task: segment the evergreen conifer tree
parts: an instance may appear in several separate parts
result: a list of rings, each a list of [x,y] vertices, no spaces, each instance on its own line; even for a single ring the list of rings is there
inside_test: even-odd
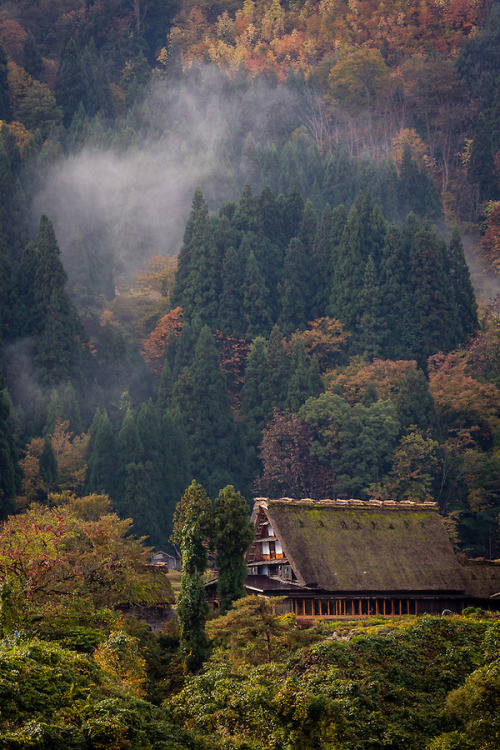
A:
[[[408,372],[402,382],[396,402],[396,407],[401,427],[406,430],[412,425],[416,425],[421,432],[437,436],[439,427],[437,414],[433,398],[430,392],[428,382],[423,372],[419,369],[416,373],[412,371]]]
[[[410,256],[411,280],[413,288],[413,296],[412,305],[417,326],[418,336],[415,353],[420,366],[424,366],[429,355],[439,351],[449,351],[457,345],[460,339],[455,296],[450,294],[450,279],[445,270],[446,259],[445,254],[446,248],[428,224],[424,223],[414,238]]]
[[[95,416],[91,432],[95,432],[92,441],[92,447],[88,459],[87,478],[86,482],[88,493],[103,493],[108,495],[112,501],[117,497],[118,489],[117,464],[118,460],[115,437],[106,410],[102,415],[99,410]]]
[[[358,298],[364,284],[364,273],[366,261],[364,257],[364,229],[362,225],[362,218],[356,205],[353,205],[349,213],[348,219],[345,225],[339,246],[337,260],[334,271],[330,303],[330,307],[333,316],[341,321],[349,331],[354,332],[356,327],[359,312],[358,305]]]
[[[310,272],[311,274],[311,290],[314,302],[311,306],[311,319],[327,316],[332,280],[331,251],[332,213],[330,205],[326,204],[314,238],[312,252]]]
[[[41,369],[41,376],[44,381],[54,383],[70,378],[77,374],[81,356],[81,346],[80,341],[81,327],[76,310],[65,289],[67,277],[59,257],[60,253],[52,224],[46,216],[41,216],[37,245],[38,255],[36,270],[34,295],[36,306],[38,336],[36,342],[37,363]],[[30,262],[35,261],[31,253]]]
[[[27,73],[36,79],[40,79],[44,71],[44,64],[37,44],[30,30],[28,32],[23,45],[23,67]]]
[[[182,558],[182,574],[177,609],[177,616],[179,627],[180,645],[186,669],[193,673],[200,669],[209,652],[209,641],[204,629],[209,610],[202,578],[207,566],[207,554],[206,543],[210,537],[211,503],[202,485],[193,480],[178,503],[175,514],[172,541],[180,547]]]
[[[213,511],[213,542],[216,552],[216,566],[218,571],[217,594],[221,602],[221,614],[225,614],[231,609],[234,602],[245,595],[244,583],[247,571],[244,556],[247,549],[254,537],[254,526],[250,521],[246,499],[230,485],[220,491],[214,502]]]
[[[303,343],[301,338],[297,338],[292,352],[290,368],[290,376],[286,402],[286,406],[291,412],[296,413],[309,397],[313,395],[312,390],[310,376],[310,371]]]
[[[15,505],[14,498],[21,487],[21,474],[17,459],[17,453],[11,425],[9,419],[9,405],[5,390],[5,384],[2,375],[0,371],[0,520],[5,519],[7,515],[15,510]]]
[[[299,238],[294,237],[288,247],[285,258],[283,270],[283,278],[281,290],[281,308],[279,322],[282,331],[286,333],[305,327],[309,317],[310,308],[309,285],[309,264],[303,243]]]
[[[361,354],[369,359],[379,356],[382,350],[387,333],[382,308],[382,299],[376,275],[375,262],[370,254],[365,268],[364,285],[359,296],[359,307],[360,313],[356,346]]]
[[[88,85],[88,78],[85,69],[82,56],[76,40],[72,36],[64,47],[60,61],[58,71],[58,78],[56,88],[56,99],[58,104],[62,106],[64,113],[64,123],[67,128],[70,125],[71,121],[81,102],[85,102]]]
[[[268,366],[263,393],[267,403],[278,408],[283,408],[287,397],[290,366],[284,349],[283,340],[283,336],[279,327],[275,325],[272,330],[267,345],[267,352]]]
[[[264,336],[269,334],[272,324],[269,300],[269,294],[263,274],[261,272],[253,251],[252,249],[247,258],[242,289],[243,315],[246,326],[245,334],[247,338],[253,339],[257,336]]]
[[[8,65],[7,56],[3,44],[0,43],[0,120],[9,122],[11,118],[11,108],[9,92],[8,77]]]
[[[219,303],[218,328],[224,332],[234,336],[245,335],[245,323],[243,313],[242,289],[246,264],[243,260],[243,254],[232,246],[227,249],[224,258],[222,272],[222,289]]]
[[[459,323],[461,327],[463,337],[467,336],[476,331],[478,327],[477,307],[468,267],[465,259],[463,247],[458,229],[456,227],[453,231],[448,248],[448,255],[450,272],[456,299],[458,313]]]
[[[186,433],[189,457],[194,475],[203,479],[204,484],[211,493],[217,492],[217,487],[224,486],[229,482],[223,479],[232,477],[235,458],[236,437],[230,401],[224,376],[221,370],[218,352],[212,335],[208,326],[204,326],[201,331],[196,346],[192,365],[181,373],[175,385],[173,397],[173,416],[183,427]]]

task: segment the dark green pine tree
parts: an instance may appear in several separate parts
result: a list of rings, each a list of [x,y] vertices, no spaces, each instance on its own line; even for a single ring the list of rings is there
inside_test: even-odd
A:
[[[172,529],[174,511],[177,503],[189,481],[192,475],[188,454],[187,439],[184,431],[180,425],[176,423],[169,408],[162,413],[160,421],[160,427],[162,458],[163,495],[164,499],[164,515],[168,536]]]
[[[0,355],[1,357],[2,342],[10,332],[13,309],[12,278],[12,271],[9,259],[7,246],[4,237],[0,234]]]
[[[40,80],[44,71],[44,63],[38,46],[30,30],[28,31],[23,47],[23,67],[27,73],[36,79]]]
[[[193,207],[185,231],[185,241],[179,257],[178,268],[172,296],[172,305],[183,307],[183,319],[192,322],[196,320],[212,326],[217,322],[218,306],[221,287],[221,277],[222,256],[215,240],[216,228],[216,221],[209,218],[207,208],[198,190],[193,199]]]
[[[241,291],[242,295],[243,316],[245,323],[245,336],[250,339],[260,336],[267,336],[271,330],[272,324],[269,297],[269,292],[253,251],[251,249],[246,262],[244,278]]]
[[[330,154],[325,163],[325,173],[323,187],[323,194],[325,199],[333,208],[342,204],[349,209],[354,199],[357,183],[357,164],[355,159],[351,158],[342,146],[334,153]]]
[[[461,240],[459,230],[454,227],[448,248],[448,253],[449,267],[457,304],[459,323],[461,327],[463,338],[475,332],[478,328],[477,306],[467,263],[465,259],[463,246]]]
[[[380,171],[380,194],[376,196],[382,208],[384,217],[391,222],[399,220],[399,209],[398,204],[399,200],[398,193],[399,180],[396,168],[392,159],[388,159],[381,162],[379,167]]]
[[[193,673],[199,670],[209,653],[209,641],[204,627],[209,614],[209,610],[202,578],[207,566],[207,546],[211,517],[211,503],[202,485],[193,480],[176,507],[172,541],[180,547],[182,558],[182,572],[177,611],[177,618],[179,626],[180,647],[186,669]]]
[[[411,303],[411,290],[408,270],[409,266],[409,256],[400,231],[397,226],[390,226],[387,231],[379,272],[379,287],[383,315],[387,329],[387,335],[383,348],[384,356],[393,360],[410,358],[415,340],[415,325]]]
[[[258,199],[263,232],[266,237],[283,252],[286,245],[285,238],[284,221],[282,207],[273,194],[269,187],[264,187]]]
[[[118,458],[115,438],[107,412],[102,413],[98,410],[95,415],[91,430],[91,448],[88,459],[86,485],[88,493],[106,493],[113,502],[118,494],[119,489],[118,480]]]
[[[72,378],[78,375],[81,358],[81,347],[78,336],[76,321],[76,311],[66,292],[54,290],[49,301],[42,324],[41,332],[35,341],[36,363],[40,371],[39,377],[41,382],[48,384],[56,384]]]
[[[68,128],[81,102],[85,102],[88,86],[88,77],[85,68],[81,52],[75,39],[72,36],[65,45],[59,62],[58,73],[58,77],[56,87],[56,99],[58,104],[62,106],[64,114],[64,125]]]
[[[243,441],[246,459],[247,473],[252,478],[256,475],[260,467],[257,451],[262,439],[262,433],[270,416],[273,404],[268,400],[267,383],[267,376],[270,369],[265,346],[265,340],[260,336],[253,341],[246,363],[243,385],[241,392],[241,405],[239,413],[239,419],[242,427]]]
[[[357,333],[354,345],[361,355],[369,359],[380,356],[387,333],[387,329],[383,314],[383,302],[377,278],[375,264],[370,254],[365,269],[364,284],[359,297],[359,322],[357,328]]]
[[[36,361],[41,370],[40,378],[45,382],[56,383],[78,375],[82,349],[81,343],[82,329],[76,310],[65,289],[67,277],[59,257],[60,253],[52,224],[46,216],[41,216],[37,245],[38,251],[38,260],[35,279],[35,298],[37,318]]]
[[[286,406],[291,412],[296,413],[309,397],[313,395],[310,377],[310,371],[303,343],[301,338],[297,338],[292,353],[290,367],[290,375],[286,402]]]
[[[224,376],[221,370],[218,352],[212,335],[208,326],[203,326],[196,345],[194,359],[192,365],[183,371],[176,383],[173,396],[173,417],[184,428],[187,438],[188,452],[193,474],[201,479],[210,494],[215,494],[218,488],[229,483],[234,474],[237,457],[237,444],[230,400]]]
[[[115,499],[118,512],[123,517],[132,515],[129,500],[134,500],[130,498],[130,492],[134,490],[129,481],[127,489],[127,478],[130,476],[129,467],[133,467],[140,462],[143,454],[143,450],[139,438],[136,422],[130,408],[127,408],[123,419],[122,426],[118,434],[117,442],[118,456],[117,496]]]
[[[439,351],[447,352],[456,347],[460,340],[460,328],[458,324],[458,314],[454,295],[450,295],[450,279],[446,272],[446,246],[425,221],[414,237],[410,255],[411,282],[413,289],[412,307],[418,335],[414,353],[420,366],[425,367],[428,356]]]
[[[11,425],[9,419],[9,403],[6,395],[5,384],[2,375],[0,371],[0,520],[6,519],[7,515],[15,511],[15,503],[14,498],[21,488],[21,471],[18,463],[16,447]]]
[[[364,229],[362,225],[362,218],[356,205],[353,205],[350,210],[338,249],[337,261],[335,266],[330,301],[330,308],[332,315],[343,323],[349,332],[354,332],[359,314],[358,299],[364,284],[364,273],[366,262],[364,255]]]
[[[0,120],[9,122],[11,119],[11,108],[9,92],[8,77],[8,62],[5,50],[2,44],[0,42]]]
[[[434,438],[439,436],[439,423],[433,397],[430,392],[428,382],[423,372],[419,368],[416,372],[410,371],[406,374],[402,382],[396,402],[396,407],[402,430],[408,429],[411,425],[415,425],[424,433],[429,432]]]
[[[230,485],[220,491],[213,504],[213,542],[216,552],[215,564],[218,572],[217,589],[217,594],[221,602],[221,615],[225,614],[231,609],[234,602],[246,595],[244,584],[247,572],[244,556],[255,535],[254,524],[250,521],[246,499]]]
[[[402,219],[405,219],[408,213],[412,211],[422,217],[422,213],[419,209],[422,202],[421,197],[419,194],[420,190],[419,169],[416,160],[413,158],[410,146],[405,144],[403,150],[399,181],[399,212]]]
[[[494,154],[491,142],[491,126],[486,122],[486,118],[481,114],[478,119],[475,136],[473,140],[468,164],[467,173],[469,181],[473,184],[477,186],[479,193],[479,202],[490,200],[497,200],[500,196],[500,187],[498,178],[495,173]]]
[[[247,181],[242,190],[241,196],[234,215],[234,225],[237,230],[244,232],[250,231],[256,233],[262,230],[262,222],[258,197],[254,196],[250,185]]]
[[[328,313],[331,286],[333,277],[332,273],[331,258],[332,211],[330,205],[326,204],[315,236],[312,250],[311,265],[310,269],[312,282],[311,287],[314,302],[311,305],[311,319],[315,319],[319,317],[325,317]]]
[[[271,406],[271,408],[275,406],[280,409],[284,407],[287,397],[290,372],[290,366],[288,358],[285,352],[283,341],[283,335],[279,327],[275,325],[272,330],[267,345],[267,351],[268,367],[264,385],[263,396],[265,402]]]
[[[167,357],[166,356],[160,376],[156,404],[157,411],[160,416],[170,407],[175,381],[173,377],[171,368]]]
[[[233,247],[229,247],[225,254],[222,269],[222,289],[219,304],[218,322],[217,327],[225,333],[235,336],[241,336],[245,334],[245,322],[243,312],[243,301],[241,292],[245,275],[245,263],[241,250],[237,250]]]
[[[310,384],[311,396],[317,397],[325,391],[325,387],[323,379],[321,373],[317,356],[313,355],[310,365],[309,370],[309,376]]]
[[[171,524],[169,502],[170,498],[166,496],[163,476],[164,458],[160,425],[155,407],[150,399],[142,404],[137,419],[137,429],[142,451],[140,462],[147,476],[147,496],[142,499],[143,517],[135,517],[134,526],[138,533],[148,535],[152,543],[160,547],[168,538],[167,532]],[[137,468],[136,472],[142,475],[142,468]],[[144,479],[141,484],[146,484]]]
[[[284,333],[288,334],[297,329],[304,328],[309,318],[310,308],[309,285],[309,263],[304,246],[299,238],[295,237],[290,242],[286,254],[284,263],[280,299],[281,300],[279,322],[280,327]]]
[[[304,207],[304,202],[297,188],[294,185],[291,189],[285,201],[283,208],[283,224],[285,243],[288,244],[292,238],[297,236],[301,224]]]

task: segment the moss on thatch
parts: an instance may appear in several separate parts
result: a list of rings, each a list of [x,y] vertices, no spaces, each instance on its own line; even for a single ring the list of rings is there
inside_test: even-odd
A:
[[[464,591],[464,580],[441,518],[434,504],[395,504],[354,501],[268,500],[260,498],[256,502],[265,512],[301,585],[334,592],[438,592],[459,593]]]

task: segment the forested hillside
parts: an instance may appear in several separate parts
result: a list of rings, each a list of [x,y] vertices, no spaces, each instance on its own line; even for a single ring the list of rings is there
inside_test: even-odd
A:
[[[457,549],[491,558],[499,555],[498,355],[499,325],[497,301],[500,123],[499,3],[337,3],[172,4],[146,1],[73,2],[0,4],[1,228],[2,446],[2,516],[43,501],[54,491],[107,492],[119,515],[134,518],[134,529],[160,548],[169,541],[174,507],[194,476],[212,496],[229,483],[244,492],[437,500]]]
[[[319,624],[301,631],[290,616],[279,617],[265,601],[241,596],[242,550],[251,538],[246,501],[256,495],[436,501],[458,555],[500,558],[500,0],[280,0],[0,0],[0,748],[68,748],[345,750],[358,749],[498,750],[499,742],[499,635],[497,619],[472,610],[463,617]],[[185,559],[177,619],[153,634],[140,617],[168,610],[174,599],[169,579],[147,562],[153,549],[166,549],[173,537]],[[202,580],[209,541],[220,573],[224,615],[209,621]]]

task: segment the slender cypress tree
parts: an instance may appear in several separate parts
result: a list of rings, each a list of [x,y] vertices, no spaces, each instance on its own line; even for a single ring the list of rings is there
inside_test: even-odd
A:
[[[175,385],[173,397],[173,416],[182,426],[186,433],[189,456],[193,473],[202,479],[209,492],[214,493],[218,487],[228,484],[233,474],[235,459],[236,438],[230,401],[215,342],[208,326],[203,326],[196,345],[194,359],[192,365],[181,373]]]
[[[92,493],[103,493],[108,494],[111,500],[116,499],[118,492],[118,483],[117,470],[118,460],[115,437],[106,411],[102,414],[98,411],[95,418],[91,432],[95,429],[95,434],[92,441],[92,448],[88,460],[87,479],[86,483],[88,491]]]
[[[217,594],[221,601],[221,614],[225,614],[231,609],[234,602],[245,595],[245,589],[244,584],[247,571],[244,558],[244,554],[254,538],[254,526],[250,521],[246,499],[230,485],[220,491],[214,502],[213,511],[213,541],[216,552],[216,566],[218,571]]]
[[[269,300],[269,294],[263,274],[261,272],[253,251],[252,249],[248,256],[245,269],[245,274],[242,287],[242,291],[243,313],[246,326],[245,334],[247,338],[253,339],[257,336],[266,336],[270,331],[272,323]]]
[[[468,336],[476,331],[478,327],[477,307],[468,267],[465,259],[463,247],[458,229],[454,227],[448,248],[448,255],[450,272],[456,299],[459,321],[462,331],[462,337]]]
[[[284,406],[287,396],[290,366],[284,349],[283,340],[283,336],[278,326],[276,324],[272,329],[267,346],[268,367],[263,391],[264,397],[268,404],[281,408]]]
[[[200,669],[209,652],[209,641],[204,629],[209,610],[202,578],[207,566],[207,554],[206,543],[210,537],[211,503],[202,485],[193,480],[178,503],[175,514],[172,541],[180,547],[182,558],[182,572],[177,611],[181,651],[183,655],[186,669],[193,673]]]
[[[313,395],[311,384],[309,367],[303,343],[301,338],[297,338],[292,353],[290,369],[290,376],[286,403],[286,407],[295,414],[299,409],[309,397]]]
[[[21,485],[21,474],[17,459],[17,455],[14,438],[9,418],[9,407],[5,389],[5,384],[2,375],[0,371],[0,520],[4,519],[7,515],[15,510],[14,496],[20,491]]]
[[[44,64],[37,44],[30,30],[28,31],[23,47],[23,67],[27,73],[36,79],[40,79],[44,70]]]
[[[295,237],[291,240],[286,253],[283,271],[283,279],[281,291],[281,309],[279,323],[282,330],[286,333],[305,327],[309,317],[310,307],[309,286],[308,282],[309,272],[309,264],[304,246],[300,239]]]
[[[379,356],[382,350],[387,333],[382,307],[382,299],[376,275],[375,262],[370,254],[365,270],[364,285],[359,298],[360,317],[357,329],[356,346],[361,354],[369,358]]]

